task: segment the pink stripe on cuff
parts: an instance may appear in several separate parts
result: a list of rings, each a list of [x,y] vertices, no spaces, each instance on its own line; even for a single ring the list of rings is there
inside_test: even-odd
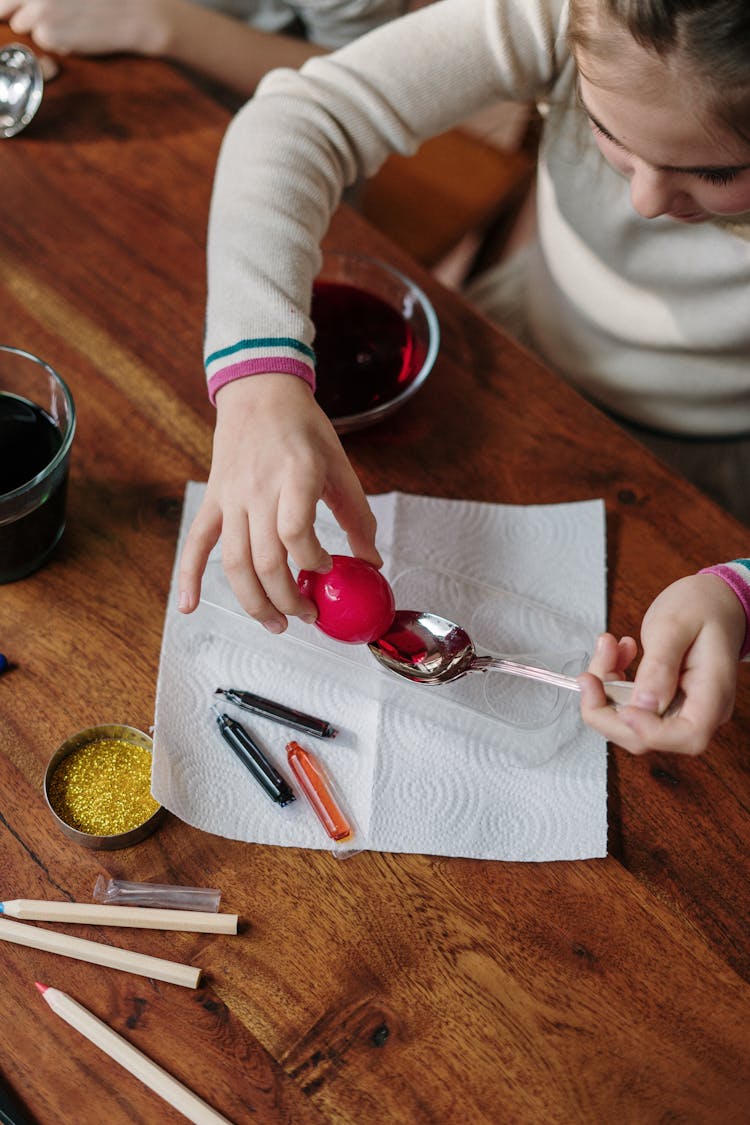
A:
[[[313,392],[315,388],[315,375],[313,370],[309,365],[289,357],[272,357],[264,359],[244,360],[238,363],[224,368],[215,373],[208,381],[209,400],[215,405],[215,396],[219,389],[228,383],[247,376],[269,373],[285,373],[294,375],[305,381]]]
[[[719,564],[703,569],[698,573],[715,574],[728,584],[739,600],[745,612],[747,623],[744,641],[740,653],[740,660],[744,659],[750,652],[750,584],[742,579],[731,567],[725,564]]]

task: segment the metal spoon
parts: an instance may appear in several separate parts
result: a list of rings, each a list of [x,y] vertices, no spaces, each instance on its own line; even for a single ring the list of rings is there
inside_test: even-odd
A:
[[[574,677],[496,657],[477,655],[473,643],[465,630],[454,623],[437,615],[419,611],[404,610],[397,612],[387,633],[367,646],[375,657],[386,668],[414,682],[432,685],[448,683],[472,671],[496,670],[578,692],[581,688]],[[633,682],[616,680],[603,683],[606,696],[614,705],[624,705],[631,702]]]
[[[42,100],[44,80],[40,61],[30,49],[22,44],[12,43],[0,48],[0,137],[5,138],[11,137],[20,132],[32,120]]]

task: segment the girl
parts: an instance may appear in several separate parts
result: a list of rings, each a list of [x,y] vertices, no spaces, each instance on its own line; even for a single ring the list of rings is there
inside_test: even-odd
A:
[[[347,533],[352,552],[377,564],[374,518],[331,425],[315,403],[310,293],[320,261],[318,244],[345,186],[376,171],[390,151],[413,152],[426,137],[451,127],[495,100],[537,101],[544,116],[538,175],[538,240],[515,267],[512,301],[496,301],[497,316],[510,304],[524,336],[562,374],[601,406],[638,427],[668,432],[678,445],[724,438],[730,469],[743,461],[750,424],[748,287],[750,282],[750,9],[744,0],[444,0],[380,29],[328,58],[311,60],[300,72],[278,71],[263,82],[255,99],[238,114],[227,133],[217,171],[208,244],[209,291],[206,354],[209,392],[217,408],[214,456],[205,500],[188,537],[181,562],[179,605],[187,613],[197,604],[205,559],[220,533],[228,576],[241,605],[272,632],[282,632],[290,613],[311,621],[315,609],[300,597],[286,561],[325,571],[330,559],[312,531],[315,504],[322,497]],[[739,616],[717,612],[722,649],[737,666]],[[606,641],[599,661],[620,669],[633,644]],[[671,678],[687,689],[685,649],[669,656]],[[636,678],[646,700],[663,691],[664,683],[648,688],[645,671]],[[704,733],[717,717],[696,699]],[[586,717],[601,721],[590,683]],[[716,598],[702,599],[704,617],[714,614]],[[658,598],[650,623],[666,620]],[[718,693],[720,685],[701,656],[701,665]],[[734,591],[719,589],[736,611]],[[688,701],[680,719],[691,721]]]

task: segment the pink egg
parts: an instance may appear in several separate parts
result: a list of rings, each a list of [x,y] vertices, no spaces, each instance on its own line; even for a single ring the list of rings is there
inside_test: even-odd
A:
[[[317,627],[332,638],[348,643],[370,643],[384,634],[392,622],[395,610],[394,596],[390,586],[379,570],[364,560],[348,556],[332,555],[333,567],[327,574],[301,570],[297,579],[300,592],[314,603],[318,611]]]

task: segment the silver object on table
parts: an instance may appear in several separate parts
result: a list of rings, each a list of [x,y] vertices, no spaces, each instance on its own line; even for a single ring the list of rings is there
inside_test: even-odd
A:
[[[26,127],[36,114],[43,96],[44,80],[40,61],[30,49],[22,44],[12,43],[0,48],[0,137],[8,138],[14,136]]]
[[[473,671],[486,671],[492,669],[573,691],[581,691],[576,678],[542,668],[525,665],[505,658],[477,655],[473,644],[466,631],[451,621],[429,612],[404,610],[396,613],[393,622],[385,635],[369,645],[370,651],[384,667],[416,683],[435,685],[447,683]],[[629,703],[633,688],[632,682],[615,680],[603,683],[605,694],[611,703],[621,706]]]

